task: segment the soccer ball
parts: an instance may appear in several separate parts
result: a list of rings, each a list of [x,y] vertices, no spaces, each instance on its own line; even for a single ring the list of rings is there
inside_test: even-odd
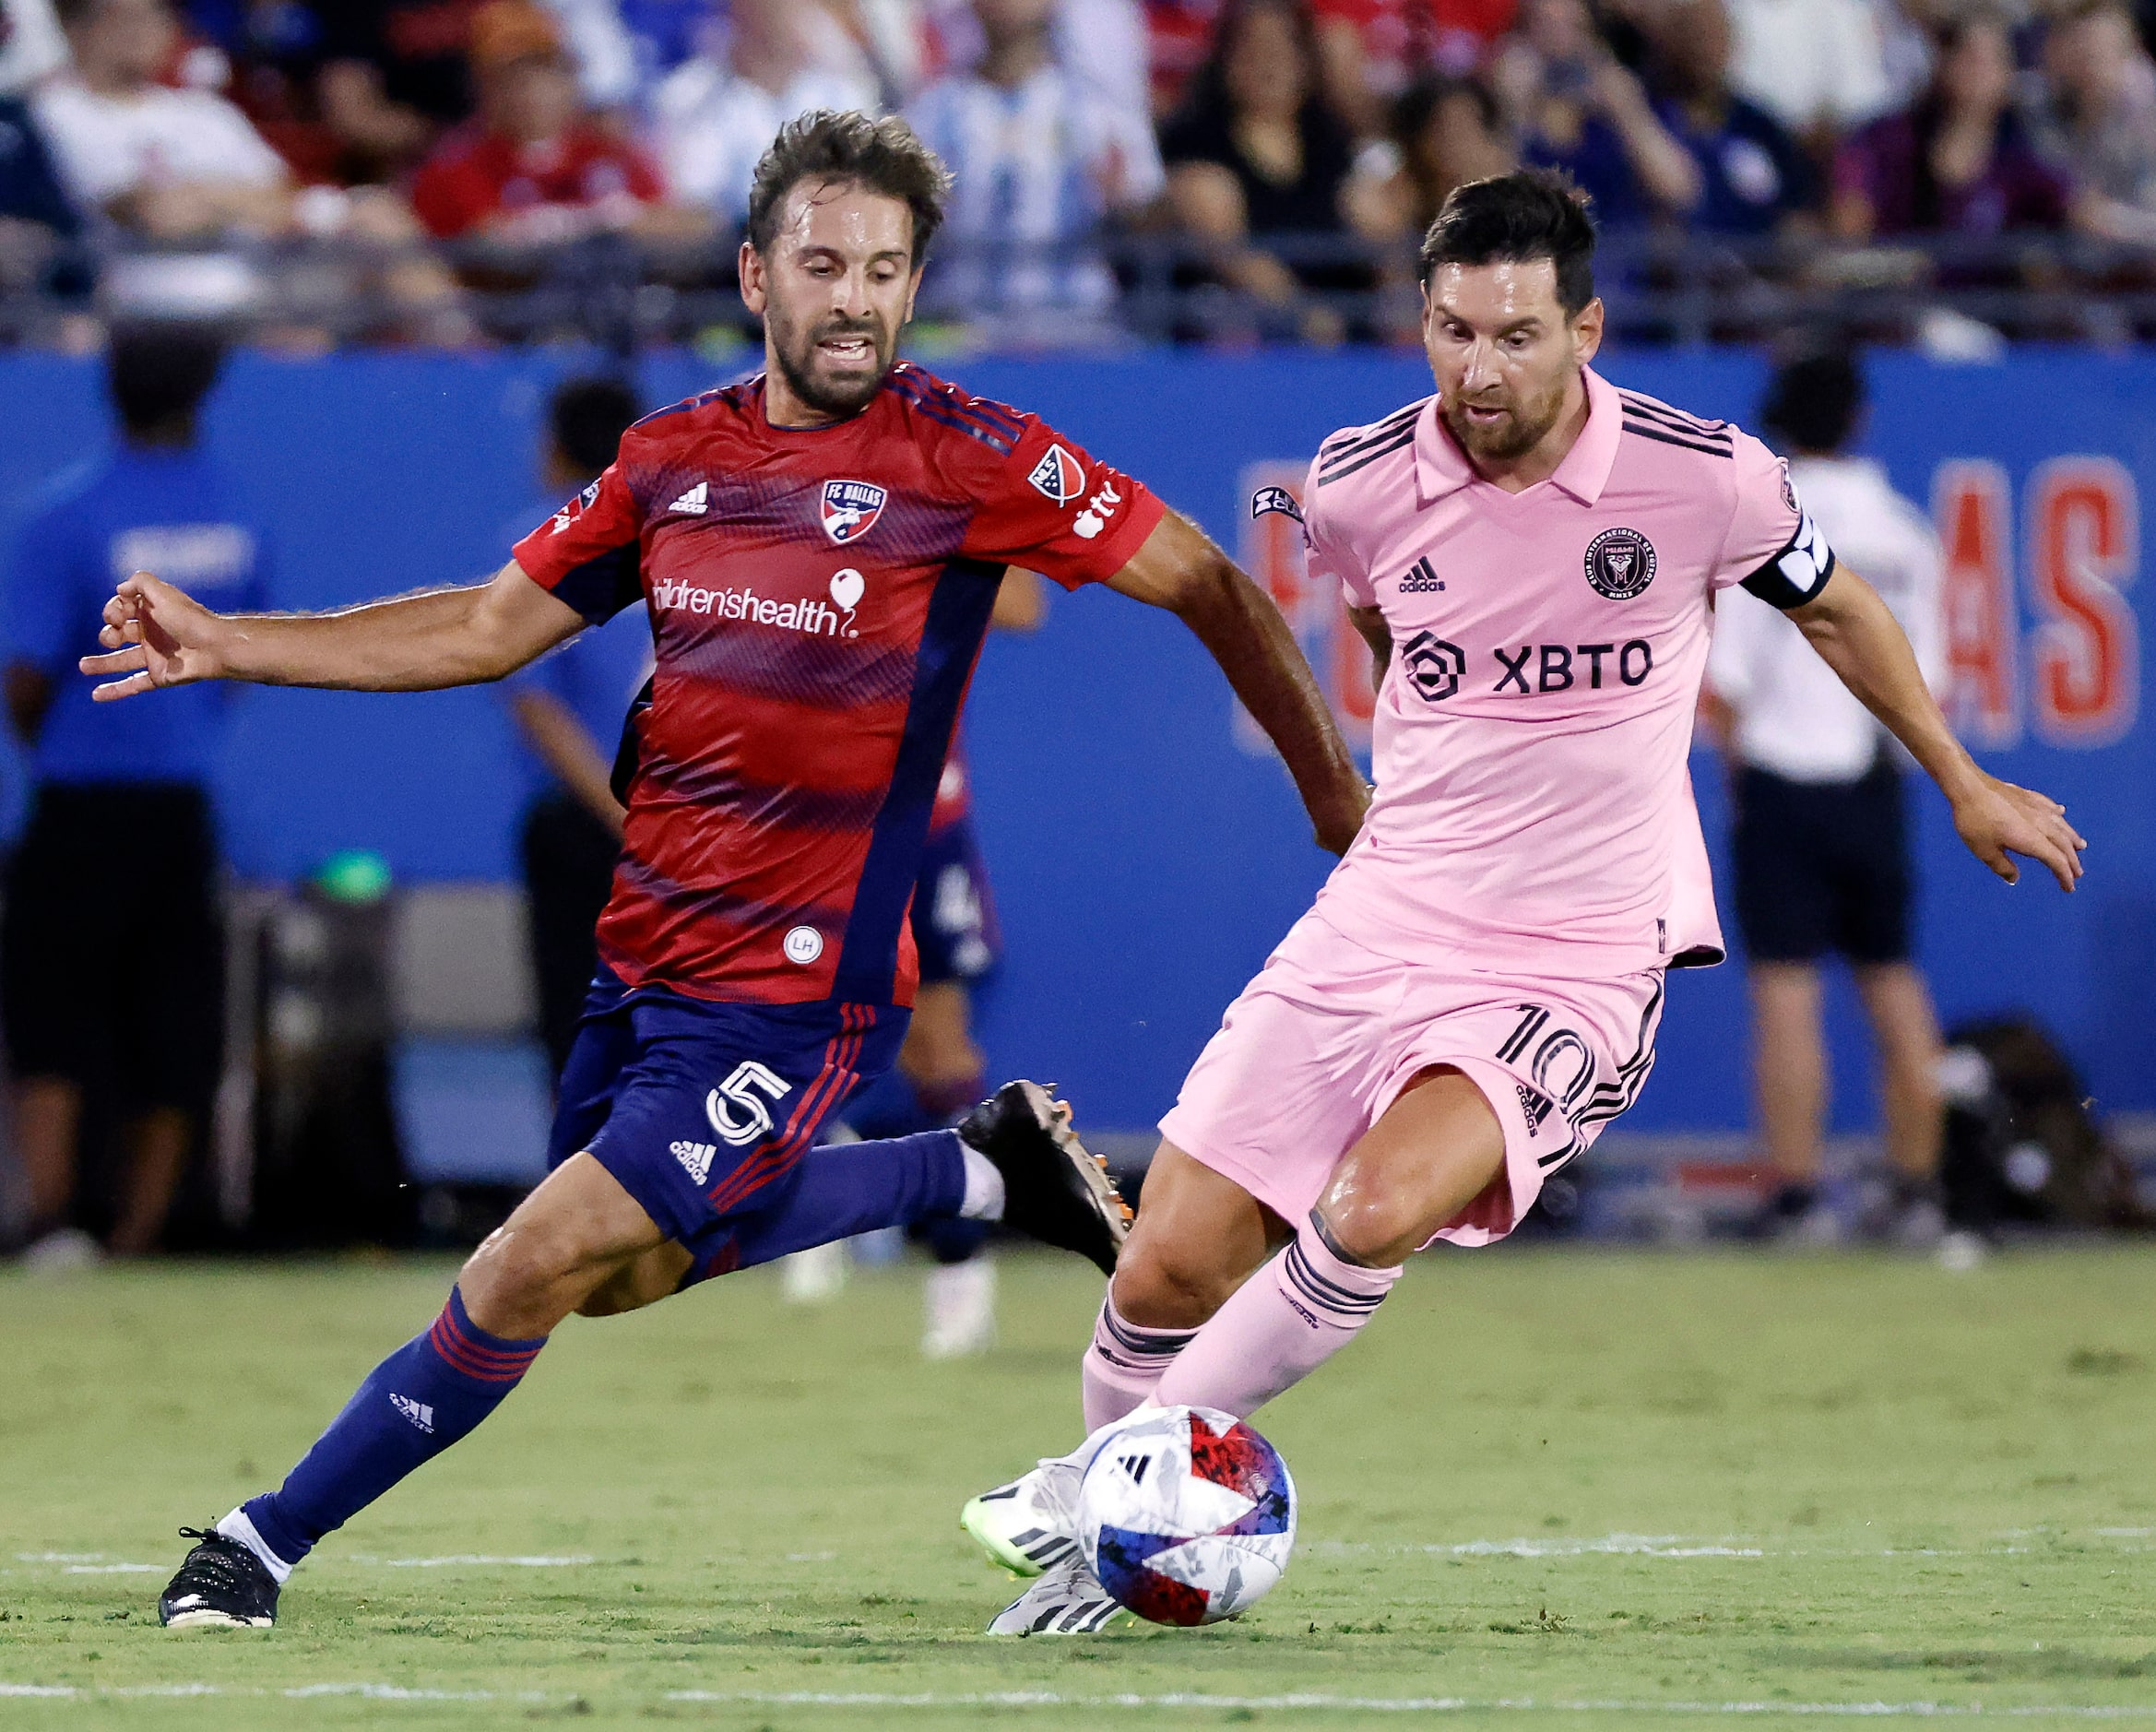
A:
[[[1143,1412],[1107,1438],[1084,1474],[1078,1495],[1080,1537],[1085,1557],[1108,1594],[1138,1616],[1157,1623],[1195,1627],[1236,1617],[1264,1596],[1282,1578],[1293,1546],[1296,1521],[1295,1489],[1285,1464],[1271,1442],[1232,1415],[1209,1408],[1180,1406]]]

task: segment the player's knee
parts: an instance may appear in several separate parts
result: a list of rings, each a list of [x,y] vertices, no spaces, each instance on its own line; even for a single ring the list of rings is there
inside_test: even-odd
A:
[[[1328,1198],[1313,1214],[1327,1245],[1346,1262],[1370,1268],[1387,1268],[1398,1263],[1430,1237],[1443,1222],[1428,1223],[1429,1206],[1420,1198],[1397,1192],[1380,1199],[1366,1195],[1348,1200]]]
[[[1117,1310],[1128,1322],[1147,1328],[1191,1328],[1207,1322],[1238,1286],[1243,1272],[1226,1270],[1214,1260],[1192,1253],[1192,1247],[1144,1236],[1134,1236],[1119,1257],[1112,1291]]]

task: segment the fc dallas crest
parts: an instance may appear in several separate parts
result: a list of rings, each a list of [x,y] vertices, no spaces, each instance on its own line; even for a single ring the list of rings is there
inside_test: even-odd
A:
[[[858,480],[837,480],[824,482],[820,504],[823,530],[835,544],[845,546],[865,535],[876,521],[887,499],[887,491],[880,486]]]

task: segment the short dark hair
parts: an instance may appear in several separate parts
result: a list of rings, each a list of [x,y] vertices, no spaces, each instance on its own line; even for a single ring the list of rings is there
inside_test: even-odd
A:
[[[191,433],[195,414],[219,374],[227,348],[222,332],[203,323],[167,319],[132,321],[116,326],[110,336],[107,356],[107,388],[125,433],[138,438]]]
[[[1854,435],[1866,401],[1866,386],[1860,359],[1845,347],[1817,348],[1783,361],[1772,374],[1760,411],[1761,425],[1786,449],[1824,453],[1840,451]]]
[[[586,475],[598,475],[615,460],[622,433],[640,415],[637,397],[627,384],[616,377],[595,375],[566,379],[554,391],[549,404],[549,425],[553,445],[566,463]]]
[[[1550,169],[1528,169],[1461,185],[1451,192],[1426,234],[1419,253],[1419,279],[1427,286],[1439,266],[1551,261],[1556,270],[1558,298],[1568,316],[1577,315],[1594,296],[1592,264],[1596,237],[1586,197],[1565,174]]]
[[[898,114],[877,119],[855,111],[811,110],[786,123],[756,165],[748,206],[747,238],[759,253],[767,253],[776,238],[778,208],[789,192],[802,181],[854,183],[874,193],[903,199],[912,211],[911,263],[918,268],[942,219],[952,175],[942,160]]]

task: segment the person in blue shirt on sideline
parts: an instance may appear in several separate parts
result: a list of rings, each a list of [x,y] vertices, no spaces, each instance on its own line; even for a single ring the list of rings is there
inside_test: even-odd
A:
[[[210,794],[231,699],[216,685],[188,690],[153,713],[94,702],[74,666],[116,581],[147,567],[221,611],[266,606],[266,544],[197,443],[198,410],[220,371],[222,344],[208,329],[166,323],[120,327],[112,337],[106,374],[123,436],[115,449],[53,481],[18,539],[6,576],[7,621],[5,698],[31,769],[33,799],[26,831],[9,868],[0,932],[0,1008],[16,1087],[17,1138],[29,1180],[32,1253],[50,1263],[87,1260],[96,1250],[76,1216],[78,1143],[89,1097],[126,1125],[128,1162],[106,1245],[117,1255],[153,1250],[189,1157],[208,1120],[221,1065],[223,948],[218,840]]]
[[[648,610],[639,602],[598,629],[587,630],[511,678],[505,689],[512,713],[535,762],[537,788],[526,809],[521,830],[521,854],[527,897],[527,936],[539,1002],[541,1032],[556,1080],[560,1075],[598,967],[594,929],[610,896],[625,815],[610,787],[610,767],[624,718],[654,663]],[[520,517],[516,534],[591,483],[614,461],[622,432],[639,416],[636,399],[627,385],[609,377],[584,377],[562,383],[551,398],[541,479],[545,508]]]

